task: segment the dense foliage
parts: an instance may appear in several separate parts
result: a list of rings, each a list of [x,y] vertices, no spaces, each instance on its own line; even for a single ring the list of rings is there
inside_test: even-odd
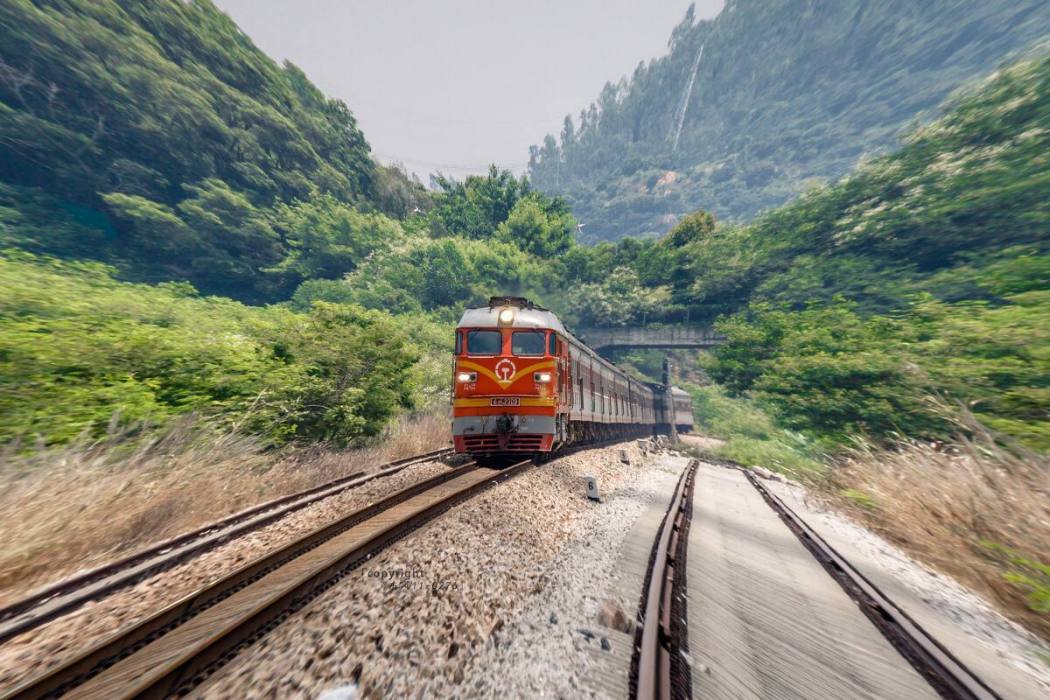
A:
[[[565,121],[558,140],[552,135],[531,149],[530,176],[540,190],[565,196],[583,224],[587,242],[664,233],[686,212],[704,207],[723,219],[747,219],[798,194],[814,184],[847,174],[863,155],[894,145],[899,130],[937,106],[955,87],[994,68],[1013,51],[1022,50],[1050,32],[1050,17],[1044,0],[964,0],[949,2],[838,0],[730,0],[715,20],[696,22],[692,8],[670,37],[668,55],[639,65],[630,78],[606,84],[595,103]]]
[[[126,274],[141,279],[185,279],[203,289],[250,300],[277,298],[298,284],[297,240],[283,230],[281,207],[329,196],[348,206],[403,215],[419,195],[419,188],[394,171],[377,167],[353,116],[344,103],[324,97],[294,65],[277,66],[208,0],[147,2],[76,0],[42,3],[17,0],[0,5],[0,218],[4,240],[35,251],[68,257],[90,256],[115,262]]]
[[[295,297],[303,305],[316,298],[405,311],[427,310],[452,320],[458,308],[500,291],[525,293],[556,310],[572,326],[722,320],[720,326],[729,339],[707,369],[729,394],[711,406],[733,406],[734,397],[748,397],[748,412],[768,410],[788,437],[736,439],[737,454],[772,455],[787,463],[793,445],[839,447],[858,433],[889,440],[896,432],[942,438],[954,432],[950,407],[962,402],[987,425],[1040,449],[1050,446],[1047,415],[1050,344],[1046,307],[1050,262],[1047,252],[1047,135],[1050,58],[1018,63],[955,103],[943,119],[914,133],[900,152],[870,163],[840,184],[815,191],[747,226],[719,226],[703,211],[687,216],[664,238],[587,246],[571,245],[560,255],[542,257],[498,237],[511,213],[532,195],[526,184],[496,172],[445,188],[429,218],[439,238],[416,236],[371,257],[342,282],[306,282]]]
[[[712,376],[737,393],[753,392],[788,425],[840,442],[855,433],[944,435],[951,430],[943,411],[926,400],[930,395],[967,404],[980,420],[1039,449],[1050,448],[1050,215],[1050,56],[1021,62],[997,74],[940,120],[914,133],[902,151],[869,164],[836,186],[814,192],[746,227],[727,227],[682,248],[690,283],[675,288],[676,299],[708,315],[737,312],[719,324],[730,339],[710,368]]]
[[[498,168],[459,182],[438,176],[433,193],[373,162],[346,106],[326,99],[292,66],[277,67],[208,2],[94,3],[6,3],[0,11],[0,246],[10,249],[0,261],[0,440],[38,436],[48,444],[104,429],[109,421],[163,423],[189,411],[278,442],[299,438],[347,442],[375,432],[392,413],[445,390],[447,327],[462,309],[495,294],[524,294],[556,311],[570,327],[716,321],[729,338],[706,369],[723,387],[695,395],[728,416],[768,410],[778,425],[762,434],[779,445],[819,445],[840,445],[856,434],[944,436],[954,430],[942,404],[965,403],[984,423],[1040,449],[1050,448],[1050,297],[1050,162],[1050,58],[1041,55],[1015,64],[948,104],[943,118],[910,134],[904,147],[745,225],[719,223],[705,210],[684,215],[666,236],[581,246],[577,237],[599,238],[593,220],[580,227],[565,202]],[[956,10],[938,4],[941,29],[911,45],[935,10],[918,6],[883,45],[857,44],[843,74],[828,84],[814,64],[848,14],[865,37],[882,10],[839,3],[831,12],[802,14],[811,46],[790,48],[754,78],[781,107],[745,121],[737,91],[716,105],[710,91],[752,64],[728,38],[749,36],[741,24],[781,21],[798,1],[756,6],[737,0],[713,23],[684,22],[673,34],[671,55],[639,72],[627,93],[613,94],[581,131],[566,129],[560,167],[584,163],[600,178],[617,158],[629,170],[671,123],[662,111],[691,52],[706,47],[680,149],[731,174],[722,180],[705,164],[699,187],[771,197],[780,176],[747,185],[755,162],[805,156],[831,174],[978,65],[988,63],[1033,31],[1043,17],[1027,4],[973,6],[970,28],[949,26]],[[648,191],[677,187],[674,177],[635,169],[623,177],[652,179]],[[861,96],[846,89],[876,71],[899,65]],[[800,140],[791,136],[819,118],[836,127]],[[596,190],[628,228],[614,190]],[[717,143],[750,155],[744,159],[705,152]],[[544,184],[550,160],[538,153],[533,178]],[[654,372],[658,358],[642,354],[627,360]],[[815,88],[810,111],[799,108],[802,85]],[[255,308],[196,289],[253,302],[281,302]],[[930,54],[932,45],[951,39],[954,52]],[[641,128],[635,141],[621,141],[628,122]],[[659,201],[685,208],[687,198],[668,195]],[[750,124],[746,141],[726,125]],[[55,258],[106,260],[110,264],[61,262]],[[992,30],[1011,25],[1013,39]]]
[[[119,425],[164,425],[183,413],[198,412],[213,423],[281,442],[291,439],[349,441],[374,433],[399,409],[429,401],[446,389],[446,325],[464,305],[506,292],[543,293],[559,273],[544,262],[574,249],[575,222],[563,201],[534,192],[527,181],[498,170],[460,182],[440,178],[433,194],[395,169],[376,165],[348,107],[321,94],[294,65],[277,66],[209,1],[31,3],[19,0],[0,7],[0,289],[0,343],[0,441],[36,439],[50,445]],[[290,301],[283,306],[251,307],[198,290],[251,303]]]
[[[775,416],[783,427],[834,448],[859,433],[886,440],[896,433],[947,438],[954,430],[951,406],[963,404],[985,424],[1040,450],[1050,448],[1050,317],[1046,316],[1050,279],[1050,58],[1043,54],[1005,68],[947,105],[942,118],[911,133],[900,151],[869,162],[835,186],[819,188],[747,225],[719,225],[702,210],[686,216],[663,238],[574,247],[543,266],[556,272],[537,293],[576,326],[717,321],[730,342],[718,350],[707,371],[734,397],[746,397]]]
[[[46,443],[66,442],[82,433],[98,435],[116,424],[161,427],[180,415],[195,412],[222,427],[259,435],[277,444],[292,439],[322,440],[342,444],[377,433],[396,412],[415,405],[428,378],[418,364],[422,355],[435,352],[434,333],[423,319],[399,320],[383,313],[346,305],[317,304],[303,314],[279,307],[249,307],[228,299],[198,296],[188,284],[178,282],[153,286],[115,281],[111,269],[96,263],[66,263],[21,253],[0,260],[0,377],[0,442],[39,439]]]

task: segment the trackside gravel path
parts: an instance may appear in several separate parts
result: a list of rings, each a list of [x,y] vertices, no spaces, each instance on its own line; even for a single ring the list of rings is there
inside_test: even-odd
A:
[[[885,639],[785,525],[740,472],[702,463],[697,474],[688,560],[690,652],[693,663],[694,697],[711,698],[930,698],[939,697]]]

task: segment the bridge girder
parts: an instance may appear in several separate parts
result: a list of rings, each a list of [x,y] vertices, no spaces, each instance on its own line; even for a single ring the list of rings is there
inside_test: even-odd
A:
[[[716,333],[711,328],[692,326],[651,327],[616,327],[579,329],[578,336],[591,347],[596,350],[611,348],[633,348],[698,349],[714,347],[725,342],[725,337]]]

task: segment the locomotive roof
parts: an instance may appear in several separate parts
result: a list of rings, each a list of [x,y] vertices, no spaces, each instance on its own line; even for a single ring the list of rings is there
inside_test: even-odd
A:
[[[516,307],[514,321],[506,327],[534,329],[552,329],[567,335],[568,333],[561,322],[553,312],[537,307]],[[465,310],[457,327],[473,327],[482,328],[499,326],[498,315],[501,310],[509,305],[502,306],[491,306]]]

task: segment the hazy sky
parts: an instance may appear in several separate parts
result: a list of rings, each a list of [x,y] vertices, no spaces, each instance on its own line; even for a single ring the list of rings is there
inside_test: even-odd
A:
[[[346,102],[355,114],[375,154],[384,162],[399,161],[426,180],[427,173],[438,170],[457,177],[484,169],[490,161],[517,171],[524,170],[530,144],[540,143],[545,133],[559,133],[565,113],[576,114],[597,97],[604,83],[632,73],[638,62],[665,54],[671,30],[684,16],[689,0],[215,0],[264,51],[279,62],[287,59],[300,66],[321,90]],[[696,0],[698,18],[713,17],[721,8],[724,0]]]

